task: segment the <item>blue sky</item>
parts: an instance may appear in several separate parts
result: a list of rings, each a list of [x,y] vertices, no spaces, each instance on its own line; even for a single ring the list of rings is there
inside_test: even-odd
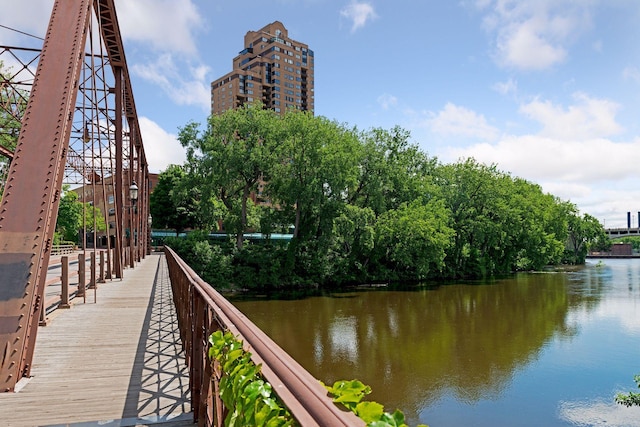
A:
[[[189,121],[204,122],[209,112],[209,83],[231,70],[232,59],[243,47],[244,34],[279,19],[288,29],[290,37],[308,44],[315,53],[315,113],[362,129],[399,126],[411,131],[414,143],[446,164],[468,156],[541,185],[546,191],[577,204],[581,211],[592,214],[607,226],[626,226],[626,212],[631,210],[636,224],[640,203],[640,2],[633,0],[273,0],[220,1],[216,0],[115,0],[148,158],[153,171],[161,171],[170,163],[181,163],[185,155],[175,139],[178,129]],[[0,23],[43,37],[53,0],[4,1]],[[0,28],[0,45],[34,46],[34,40]]]

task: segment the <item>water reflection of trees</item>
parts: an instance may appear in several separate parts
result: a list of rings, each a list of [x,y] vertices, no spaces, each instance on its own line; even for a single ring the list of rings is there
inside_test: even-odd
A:
[[[357,378],[370,385],[373,390],[371,398],[390,408],[401,408],[410,420],[416,420],[420,410],[446,393],[454,393],[459,399],[471,402],[499,396],[515,372],[537,358],[540,351],[555,335],[569,337],[576,332],[566,321],[570,308],[596,304],[603,282],[595,276],[587,292],[572,291],[572,276],[563,274],[524,274],[490,285],[448,285],[437,288],[411,291],[383,291],[359,292],[291,301],[241,302],[238,306],[289,353],[319,379],[329,383],[335,380]]]

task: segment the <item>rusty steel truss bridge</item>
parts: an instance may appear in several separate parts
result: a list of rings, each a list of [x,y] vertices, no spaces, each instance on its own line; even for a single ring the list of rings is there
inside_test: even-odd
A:
[[[58,210],[65,185],[73,186],[84,206],[101,207],[108,225],[106,235],[106,279],[123,278],[123,282],[149,271],[149,259],[141,260],[149,249],[149,201],[150,185],[148,169],[122,41],[113,0],[54,0],[53,10],[41,49],[0,46],[0,187],[2,194],[0,205],[0,392],[19,391],[30,377],[39,322],[45,307],[44,294],[52,250]],[[160,277],[166,264],[177,318],[170,326],[178,329],[189,377],[188,383],[193,421],[203,426],[223,426],[231,408],[226,407],[220,396],[223,368],[217,360],[210,361],[208,354],[208,337],[217,330],[229,331],[242,342],[252,361],[301,426],[364,426],[364,421],[334,404],[324,386],[218,293],[167,247],[155,274]],[[73,388],[83,394],[96,373],[88,371]],[[137,379],[124,390],[127,398],[141,395],[142,380]],[[35,403],[30,394],[23,394],[27,399],[11,408],[20,412]],[[87,351],[78,338],[67,344],[76,352]],[[142,266],[124,279],[124,266],[135,267],[136,260]],[[102,393],[93,391],[92,398],[103,408]],[[135,350],[137,359],[140,345],[128,346],[122,352]],[[72,405],[84,405],[88,399],[82,397],[83,403],[73,399]],[[13,397],[22,393],[2,393],[2,397]],[[93,236],[94,250],[97,234],[94,220]],[[41,398],[34,404],[38,409],[45,401]],[[88,228],[82,227],[85,243]],[[16,403],[14,399],[3,399],[7,404]],[[62,366],[70,358],[57,360]],[[151,312],[143,303],[139,308]],[[132,195],[137,185],[138,197]]]
[[[149,231],[149,174],[121,36],[113,0],[55,0],[49,24],[40,49],[0,46],[0,185],[3,190],[0,205],[0,391],[13,391],[19,379],[29,376],[32,362],[47,270],[52,249],[58,209],[64,184],[81,189],[80,200],[94,206],[114,206],[104,212],[109,238],[105,239],[109,254],[107,278],[122,278],[125,265],[132,266],[148,249],[148,240],[131,236],[147,236]],[[140,188],[137,203],[128,194],[133,182]]]

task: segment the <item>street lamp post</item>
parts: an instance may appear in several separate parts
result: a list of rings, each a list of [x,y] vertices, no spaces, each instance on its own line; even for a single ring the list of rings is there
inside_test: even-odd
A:
[[[136,205],[138,198],[138,187],[135,181],[133,181],[129,188],[129,197],[131,202],[130,209],[130,236],[129,240],[130,258],[130,267],[134,268],[135,253],[134,247],[136,238],[135,231],[136,217],[135,219],[136,209]]]
[[[147,243],[148,241],[147,248],[147,255],[151,255],[152,235],[152,218],[151,214],[149,214],[147,219],[148,229],[147,227],[148,233],[148,238]]]

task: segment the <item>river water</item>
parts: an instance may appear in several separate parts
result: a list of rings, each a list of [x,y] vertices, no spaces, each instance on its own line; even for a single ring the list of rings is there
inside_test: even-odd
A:
[[[425,423],[432,426],[640,426],[640,408],[627,408],[613,402],[618,391],[638,391],[632,375],[640,373],[640,259],[592,259],[584,266],[568,272],[527,273],[486,283],[466,282],[433,286],[397,288],[387,287],[363,288],[349,292],[285,299],[249,298],[232,300],[235,305],[317,378],[328,384],[341,379],[358,379],[374,389],[368,398],[384,405],[387,411],[402,410],[410,426]]]

